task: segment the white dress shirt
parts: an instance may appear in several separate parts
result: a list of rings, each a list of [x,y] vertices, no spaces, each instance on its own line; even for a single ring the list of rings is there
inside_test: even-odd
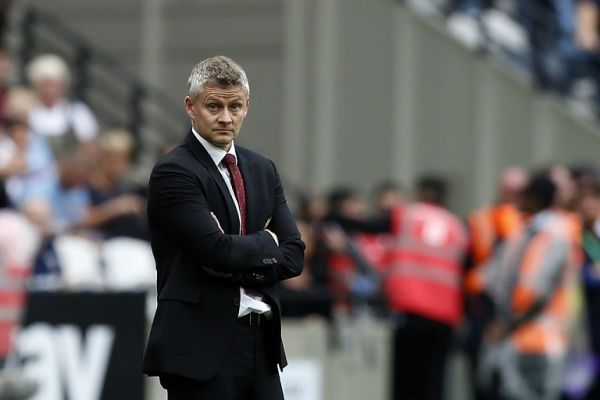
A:
[[[240,211],[239,206],[227,167],[221,163],[226,154],[231,154],[235,156],[237,165],[237,157],[235,149],[235,145],[233,142],[228,152],[211,144],[197,133],[193,127],[192,132],[194,135],[207,151],[223,177],[236,208],[241,227]],[[262,301],[263,296],[248,293],[243,287],[240,287],[240,307],[238,313],[238,317],[242,317],[253,312],[270,316],[271,312],[271,308],[266,302]]]

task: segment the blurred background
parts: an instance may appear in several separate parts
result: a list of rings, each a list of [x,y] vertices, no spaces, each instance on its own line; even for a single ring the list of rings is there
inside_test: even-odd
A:
[[[282,284],[284,335],[290,365],[281,376],[287,400],[396,399],[600,399],[600,95],[600,2],[595,0],[225,0],[1,0],[0,17],[0,399],[76,400],[165,399],[161,386],[140,374],[145,337],[156,306],[155,273],[145,215],[146,184],[154,162],[181,141],[189,128],[183,105],[189,71],[201,59],[220,54],[233,58],[246,70],[252,90],[251,106],[239,143],[275,160],[307,247],[304,274]]]

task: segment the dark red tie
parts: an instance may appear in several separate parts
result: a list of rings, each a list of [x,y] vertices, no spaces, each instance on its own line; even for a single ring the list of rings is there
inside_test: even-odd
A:
[[[239,208],[241,219],[241,234],[244,235],[246,234],[246,199],[243,179],[239,169],[236,162],[236,157],[232,154],[226,154],[222,161],[222,162],[228,169],[234,188]]]

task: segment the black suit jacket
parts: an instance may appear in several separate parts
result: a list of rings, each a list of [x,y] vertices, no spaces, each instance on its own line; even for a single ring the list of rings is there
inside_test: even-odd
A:
[[[239,286],[260,288],[273,310],[274,318],[268,323],[272,346],[269,351],[274,366],[278,363],[282,369],[287,363],[281,339],[278,281],[300,275],[303,266],[304,246],[294,220],[287,206],[279,176],[273,162],[247,149],[237,146],[238,165],[244,179],[247,207],[247,235],[239,236],[239,218],[229,191],[218,169],[204,147],[190,131],[182,144],[160,160],[154,168],[149,183],[148,213],[153,249],[157,270],[158,305],[148,341],[142,370],[149,375],[174,374],[199,380],[208,380],[219,371],[220,363],[227,351],[232,331],[237,321],[240,299]],[[217,277],[206,272],[203,267],[208,267],[220,273],[229,274],[228,278]],[[264,227],[270,218],[269,228],[279,237],[279,247]],[[210,213],[216,215],[225,233],[221,232]]]

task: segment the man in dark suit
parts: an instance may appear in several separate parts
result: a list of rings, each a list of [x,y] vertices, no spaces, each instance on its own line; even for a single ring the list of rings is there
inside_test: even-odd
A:
[[[188,81],[189,94],[185,99],[186,110],[193,125],[183,143],[160,160],[153,170],[149,188],[148,213],[157,272],[158,305],[148,341],[143,369],[146,374],[160,376],[161,384],[167,389],[169,400],[213,399],[218,400],[283,400],[277,365],[282,369],[287,363],[281,340],[278,282],[299,275],[303,267],[304,246],[293,218],[287,206],[279,176],[272,161],[235,144],[249,105],[249,85],[243,69],[229,58],[219,56],[204,60],[194,67]]]

